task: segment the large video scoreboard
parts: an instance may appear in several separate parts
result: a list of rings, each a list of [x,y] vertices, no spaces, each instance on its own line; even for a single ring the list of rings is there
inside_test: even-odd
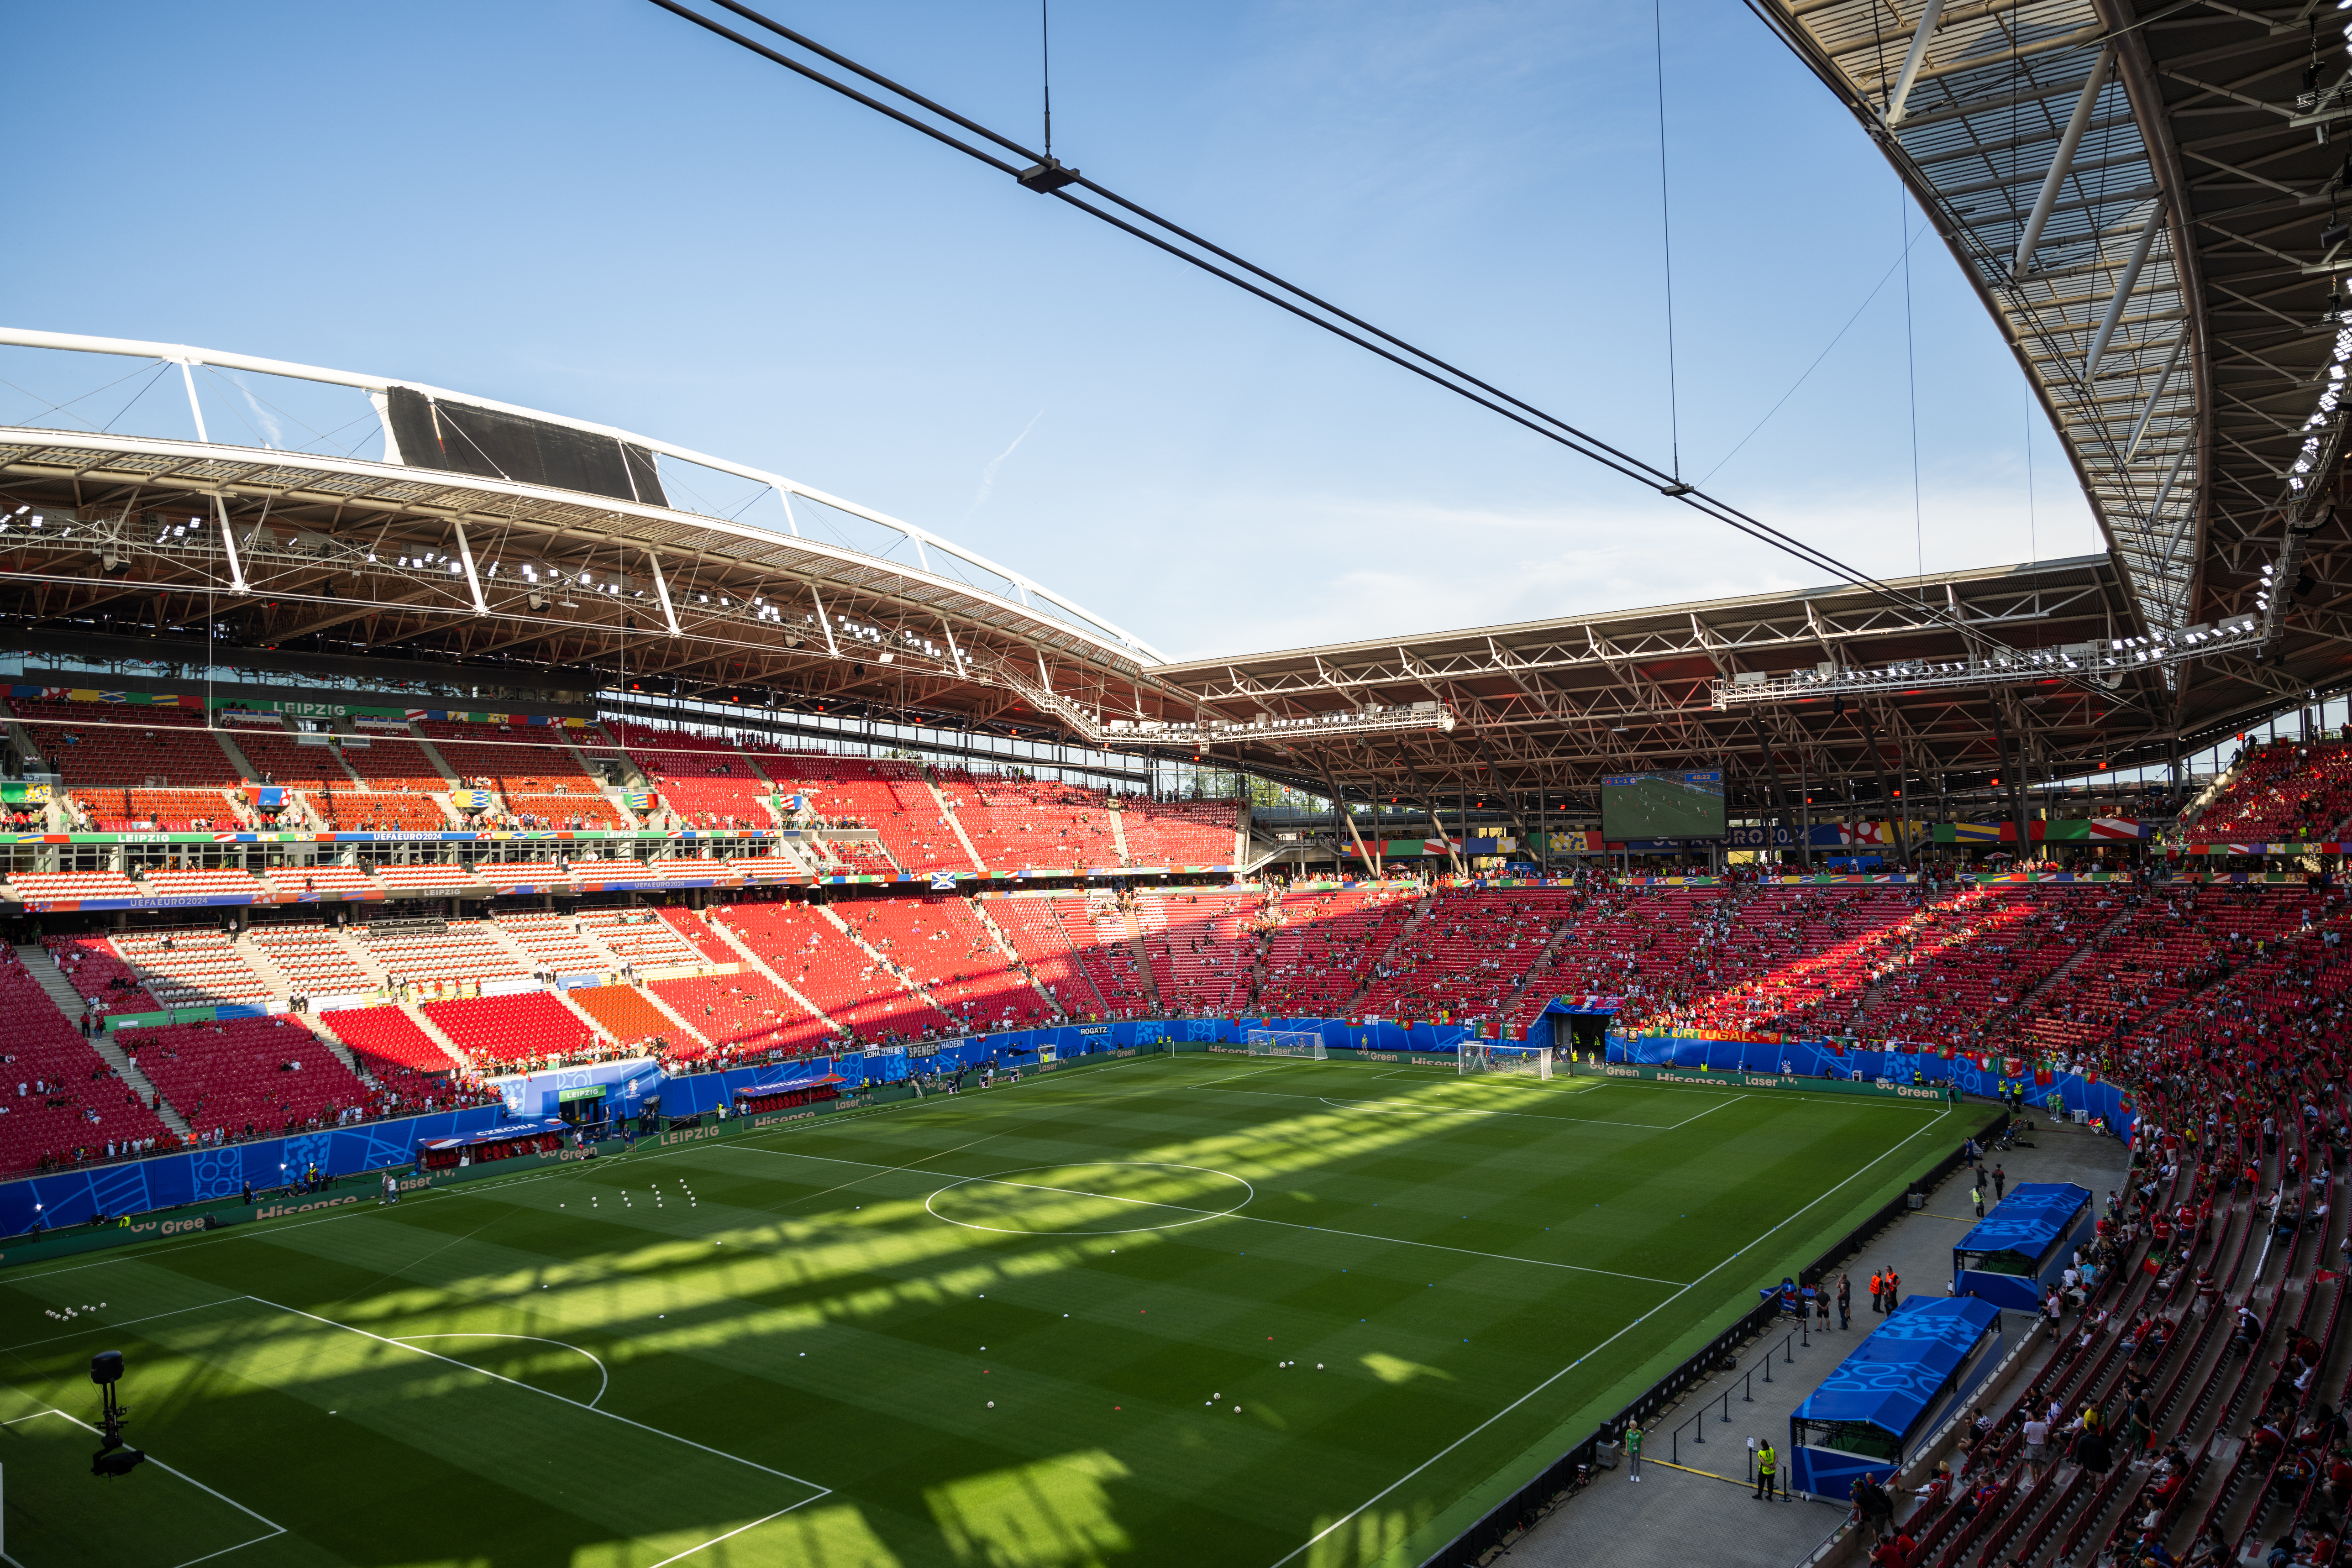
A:
[[[1602,836],[1610,842],[1641,840],[1724,837],[1727,828],[1722,772],[1653,773],[1604,777],[1601,782]]]

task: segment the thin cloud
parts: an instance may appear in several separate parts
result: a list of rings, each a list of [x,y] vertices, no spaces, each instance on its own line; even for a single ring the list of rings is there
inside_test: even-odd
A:
[[[1008,446],[983,468],[974,497],[960,522],[968,521],[989,500],[998,470],[1014,453],[1042,417],[1042,407]]]

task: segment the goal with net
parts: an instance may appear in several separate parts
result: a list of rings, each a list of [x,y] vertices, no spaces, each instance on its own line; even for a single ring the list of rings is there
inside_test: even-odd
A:
[[[1552,1077],[1552,1051],[1548,1048],[1486,1044],[1465,1040],[1458,1048],[1458,1071],[1465,1076],[1475,1073],[1507,1073],[1526,1075],[1547,1081]]]
[[[1249,1030],[1244,1040],[1248,1055],[1328,1060],[1328,1051],[1322,1036],[1318,1032],[1265,1030]]]

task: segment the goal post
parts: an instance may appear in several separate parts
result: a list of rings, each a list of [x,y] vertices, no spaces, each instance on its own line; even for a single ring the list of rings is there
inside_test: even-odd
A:
[[[1328,1051],[1323,1037],[1316,1031],[1298,1031],[1253,1029],[1246,1032],[1245,1044],[1247,1054],[1254,1056],[1320,1060],[1328,1060]]]
[[[1552,1051],[1549,1048],[1486,1043],[1465,1040],[1458,1047],[1457,1071],[1462,1075],[1487,1073],[1518,1074],[1548,1082],[1553,1075]]]

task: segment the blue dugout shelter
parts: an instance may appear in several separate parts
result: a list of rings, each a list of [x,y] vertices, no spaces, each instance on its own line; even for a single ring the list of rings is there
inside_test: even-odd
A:
[[[2077,1245],[2086,1245],[2096,1225],[2090,1191],[2070,1183],[2031,1183],[2019,1185],[1955,1247],[1953,1294],[1978,1297],[2002,1308],[2036,1312],[2048,1288],[2059,1279]]]
[[[1790,1489],[1840,1500],[1850,1495],[1853,1479],[1865,1473],[1879,1478],[1901,1466],[1913,1446],[1936,1430],[1999,1363],[2002,1320],[2000,1309],[1983,1300],[1913,1297],[1865,1338],[1791,1414],[1787,1465]]]

